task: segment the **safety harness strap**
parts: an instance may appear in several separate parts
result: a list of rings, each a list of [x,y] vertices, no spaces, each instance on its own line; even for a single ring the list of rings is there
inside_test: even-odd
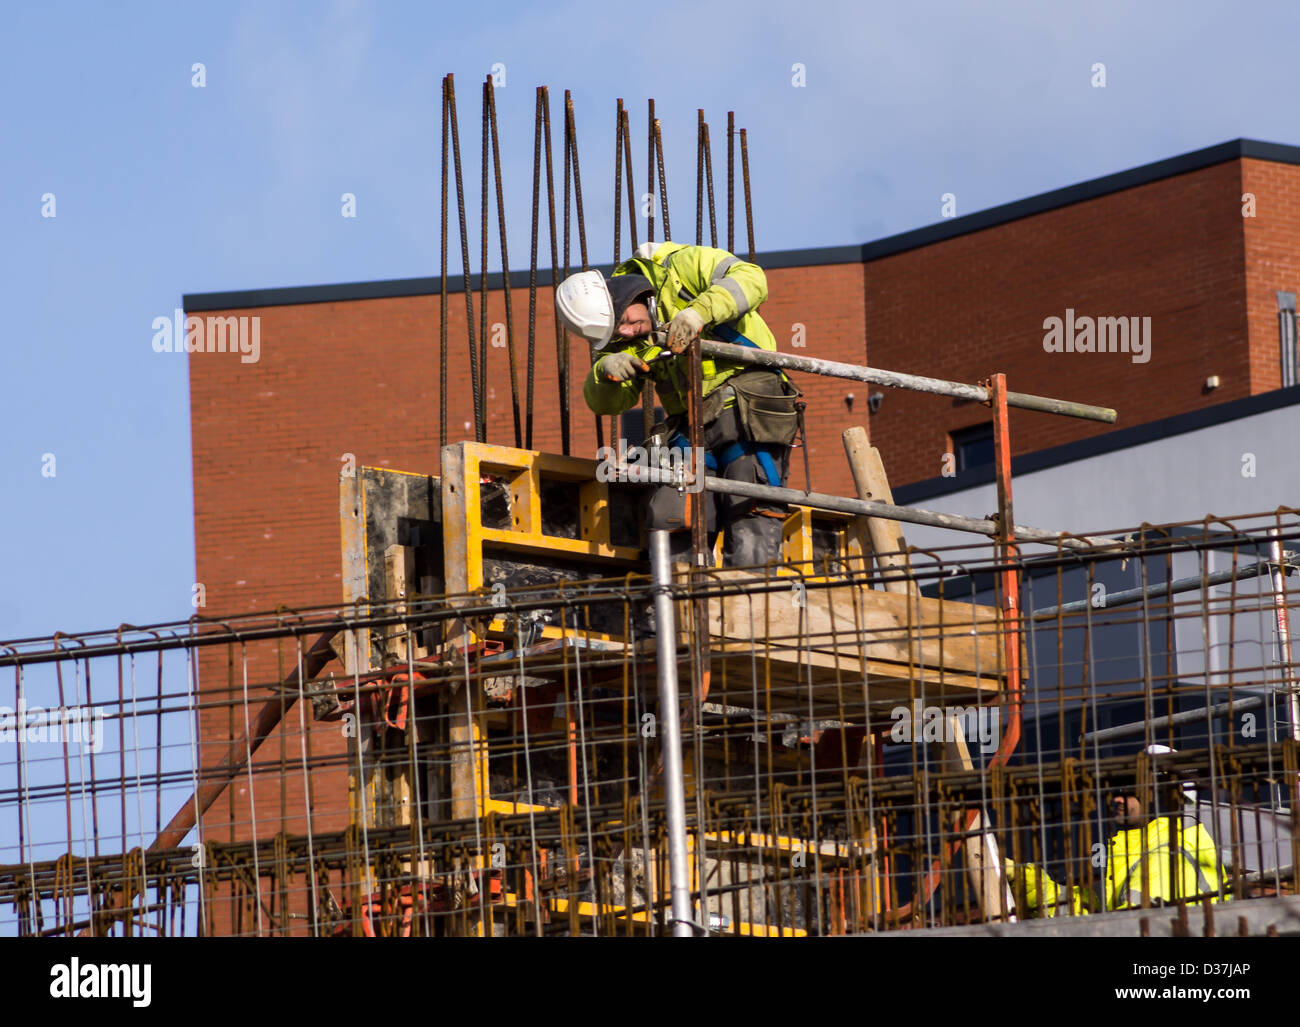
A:
[[[705,451],[705,469],[716,472],[724,469],[737,460],[749,455],[754,455],[769,485],[773,487],[782,487],[782,482],[779,470],[773,457],[765,446],[747,441],[736,441],[717,452]],[[685,451],[689,449],[689,442],[681,432],[676,432],[669,440],[669,445],[673,448]]]

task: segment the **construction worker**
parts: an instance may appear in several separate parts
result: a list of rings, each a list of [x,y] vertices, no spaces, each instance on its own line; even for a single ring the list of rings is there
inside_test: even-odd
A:
[[[568,277],[557,290],[557,314],[570,330],[586,338],[601,354],[584,383],[584,398],[597,415],[618,415],[638,404],[645,374],[652,376],[667,418],[645,442],[651,453],[688,449],[690,432],[686,420],[690,370],[681,354],[700,337],[775,351],[775,339],[757,311],[768,295],[763,269],[720,249],[665,242],[644,245],[607,278],[592,270]],[[738,481],[784,487],[788,471],[789,453],[801,420],[800,394],[781,372],[707,358],[702,359],[702,435],[707,473]],[[780,559],[784,506],[714,493],[706,510],[710,542],[724,530],[724,563],[734,566],[759,564]],[[674,530],[674,550],[680,554],[688,540],[681,493],[674,487],[654,489],[648,507],[649,527]]]
[[[1092,890],[1079,887],[1067,889],[1053,881],[1042,869],[1032,864],[1019,869],[1009,860],[1003,861],[1019,899],[1023,887],[1024,906],[1028,915],[1055,916],[1067,907],[1075,914],[1157,906],[1182,900],[1197,903],[1206,897],[1216,903],[1223,874],[1217,846],[1194,812],[1195,792],[1188,783],[1171,783],[1167,775],[1157,774],[1156,798],[1163,801],[1168,812],[1150,811],[1134,792],[1117,792],[1112,798],[1112,814],[1118,829],[1108,843],[1104,893],[1100,898]],[[1172,754],[1176,751],[1162,745],[1151,745],[1146,751],[1152,755]]]

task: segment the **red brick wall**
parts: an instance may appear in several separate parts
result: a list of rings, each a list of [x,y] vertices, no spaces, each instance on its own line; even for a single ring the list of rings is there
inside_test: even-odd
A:
[[[1252,193],[1255,201],[1255,217],[1242,217],[1244,238],[1247,314],[1250,332],[1251,392],[1257,393],[1279,388],[1281,380],[1276,291],[1300,292],[1300,167],[1258,160],[1243,160],[1241,194]]]
[[[1119,412],[1118,426],[1132,426],[1252,393],[1241,235],[1240,162],[1230,162],[1097,198],[875,261],[867,269],[868,354],[872,365],[968,382],[1005,371],[1010,389],[1112,407]],[[990,420],[987,408],[939,397],[888,392],[871,430],[894,483],[938,476],[949,431]],[[1064,317],[1067,307],[1089,316],[1151,316],[1151,360],[1137,365],[1128,354],[1047,353],[1043,347],[1045,317]],[[1036,450],[1107,431],[1106,425],[1013,410],[1011,420],[1013,454]],[[1207,395],[1202,385],[1209,374],[1220,374],[1223,387]]]

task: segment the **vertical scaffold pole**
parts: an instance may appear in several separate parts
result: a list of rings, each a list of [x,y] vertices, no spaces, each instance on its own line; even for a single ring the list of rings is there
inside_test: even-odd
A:
[[[1015,564],[1018,554],[1013,510],[1011,457],[1009,431],[1009,414],[1005,374],[992,375],[989,384],[989,402],[993,415],[993,433],[998,512],[998,558],[1003,567],[1000,577],[1002,607],[1004,620],[1005,662],[1009,719],[1004,745],[1010,752],[1018,743],[1023,703],[1020,658],[1019,572]]]
[[[669,531],[654,530],[649,533],[654,598],[665,793],[667,810],[672,931],[673,937],[692,937],[694,932],[692,924],[687,845],[675,619],[671,594],[672,576]]]

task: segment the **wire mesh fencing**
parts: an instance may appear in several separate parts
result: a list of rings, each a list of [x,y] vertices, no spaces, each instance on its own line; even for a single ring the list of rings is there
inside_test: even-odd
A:
[[[673,591],[683,701],[676,712],[658,703],[652,584],[640,575],[374,602],[14,641],[0,647],[0,906],[0,933],[8,935],[659,935],[667,933],[669,898],[661,723],[681,717],[693,922],[696,933],[789,936],[854,934],[1232,902],[1295,892],[1298,699],[1290,634],[1300,520],[1285,512],[1104,534],[1112,543],[1000,550],[988,544],[905,552],[906,574],[881,576],[870,558],[832,547],[812,562],[747,569],[680,569]]]

